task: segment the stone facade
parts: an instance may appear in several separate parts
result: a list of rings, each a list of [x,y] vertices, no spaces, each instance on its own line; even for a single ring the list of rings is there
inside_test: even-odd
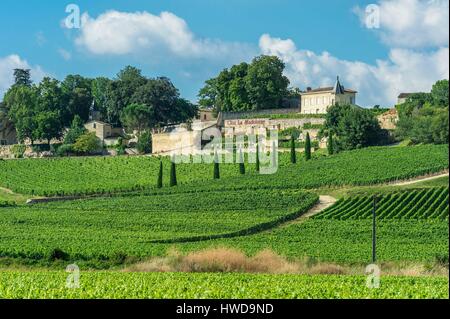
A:
[[[390,130],[394,130],[399,119],[398,113],[396,109],[394,108],[378,116],[377,118],[381,128],[383,129]]]
[[[85,128],[90,132],[95,132],[96,136],[102,141],[123,135],[123,128],[115,128],[110,124],[99,121],[91,121],[85,124]]]
[[[313,89],[309,88],[304,92],[301,93],[301,113],[306,114],[325,114],[330,106],[337,104],[349,104],[353,105],[356,104],[356,91],[344,88],[340,83],[338,77],[334,87],[328,87]]]

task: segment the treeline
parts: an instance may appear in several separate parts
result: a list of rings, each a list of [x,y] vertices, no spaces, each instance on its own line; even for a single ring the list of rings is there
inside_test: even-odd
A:
[[[210,79],[205,82],[205,86],[201,89],[198,95],[199,99],[199,104],[206,107],[213,107],[216,112],[225,111],[244,111],[276,108],[281,107],[283,98],[295,95],[296,92],[292,89],[288,89],[289,81],[287,77],[282,74],[286,66],[277,56],[267,56],[264,55],[254,58],[250,64],[244,62],[233,66],[229,69],[225,69],[216,77]]]
[[[28,138],[32,143],[37,140],[42,140],[61,139],[66,128],[72,125],[74,121],[79,125],[80,120],[83,123],[89,120],[90,112],[94,110],[100,115],[100,119],[115,126],[123,126],[131,130],[138,130],[139,134],[148,129],[166,125],[184,122],[196,116],[197,112],[197,107],[185,99],[181,98],[178,90],[169,79],[164,77],[148,78],[142,75],[141,70],[131,66],[127,66],[117,74],[117,78],[111,79],[101,77],[93,79],[83,77],[79,75],[69,75],[62,81],[47,77],[37,84],[32,83],[29,70],[19,69],[14,70],[15,81],[11,88],[5,94],[0,111],[7,116],[16,128],[18,139],[22,142]]]
[[[449,140],[449,80],[440,80],[434,84],[430,93],[415,93],[409,96],[405,103],[396,106],[399,114],[399,121],[397,124],[396,136],[401,139],[410,139],[414,144],[423,143],[448,144]]]

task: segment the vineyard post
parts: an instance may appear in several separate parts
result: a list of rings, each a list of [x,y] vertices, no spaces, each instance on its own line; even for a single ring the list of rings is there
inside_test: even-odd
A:
[[[375,194],[373,197],[373,203],[372,230],[372,263],[375,264],[376,260],[376,213],[377,197]]]

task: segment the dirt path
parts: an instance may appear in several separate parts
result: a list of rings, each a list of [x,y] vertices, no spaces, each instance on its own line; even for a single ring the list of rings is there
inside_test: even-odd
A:
[[[444,172],[446,173],[440,173],[436,175],[425,177],[414,178],[410,180],[404,181],[395,182],[388,185],[399,186],[409,185],[421,182],[435,179],[447,176],[449,176],[449,172]]]

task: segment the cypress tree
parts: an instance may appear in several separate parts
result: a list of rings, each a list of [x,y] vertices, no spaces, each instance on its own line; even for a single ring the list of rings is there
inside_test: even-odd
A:
[[[239,168],[240,174],[245,175],[245,166],[244,159],[242,151],[242,149],[240,149],[239,158]]]
[[[162,188],[163,186],[163,165],[161,160],[160,162],[160,166],[158,176],[157,184],[157,188]]]
[[[310,160],[311,158],[311,143],[309,133],[307,133],[305,143],[305,158],[306,160]]]
[[[291,163],[295,164],[296,162],[296,153],[295,144],[295,140],[293,136],[291,136],[291,153],[290,155]]]
[[[257,143],[256,146],[256,170],[259,174],[260,170],[260,166],[259,153],[259,143]]]
[[[328,153],[329,155],[333,155],[334,153],[333,136],[331,132],[330,131],[329,135],[327,147],[328,149]]]
[[[170,177],[170,187],[177,186],[176,168],[175,162],[173,161],[171,162]]]
[[[214,161],[214,179],[220,179],[220,174],[219,161],[217,152],[215,152]]]

